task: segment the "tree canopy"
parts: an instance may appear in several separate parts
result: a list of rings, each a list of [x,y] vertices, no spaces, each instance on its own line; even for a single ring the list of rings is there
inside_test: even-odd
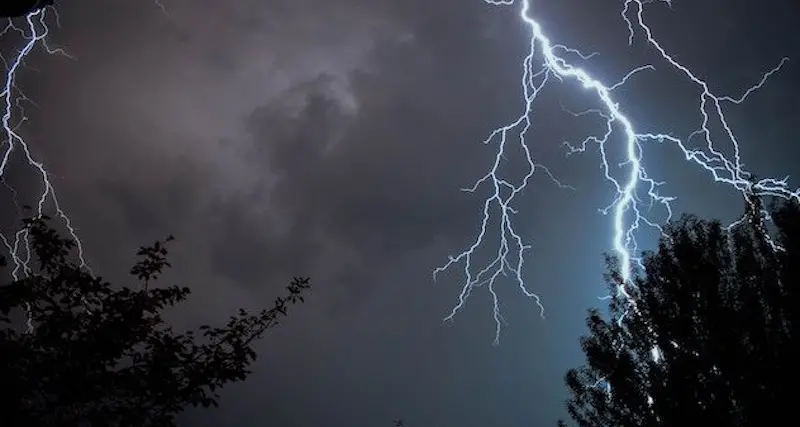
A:
[[[172,426],[177,413],[189,406],[217,406],[217,390],[228,383],[245,380],[256,354],[251,345],[267,330],[276,326],[290,305],[301,302],[310,281],[306,278],[294,278],[288,286],[286,295],[276,299],[272,307],[254,315],[242,310],[221,327],[206,326],[184,333],[175,332],[162,318],[162,311],[185,300],[190,292],[189,288],[174,286],[154,288],[151,284],[168,264],[166,244],[172,237],[139,249],[140,261],[130,270],[140,284],[134,287],[114,286],[81,268],[72,255],[75,243],[62,237],[46,223],[47,217],[25,220],[24,232],[29,238],[31,252],[38,263],[30,262],[24,269],[24,277],[0,287],[0,373],[5,391],[0,402],[2,425],[58,426]]]
[[[589,332],[580,342],[587,361],[583,366],[568,371],[565,379],[570,395],[566,405],[570,416],[579,427],[687,426],[691,425],[753,427],[773,425],[793,419],[795,409],[789,400],[800,376],[797,357],[800,262],[800,209],[796,203],[775,204],[766,215],[759,200],[751,199],[743,221],[729,229],[716,222],[686,216],[666,228],[657,251],[643,254],[643,270],[626,288],[636,301],[634,306],[618,297],[609,304],[610,318],[597,310],[590,310],[587,320]],[[614,289],[620,281],[616,260],[609,258],[608,285]]]
[[[15,18],[24,16],[30,13],[32,13],[49,6],[53,5],[54,1],[52,0],[4,0],[0,5],[0,18]]]

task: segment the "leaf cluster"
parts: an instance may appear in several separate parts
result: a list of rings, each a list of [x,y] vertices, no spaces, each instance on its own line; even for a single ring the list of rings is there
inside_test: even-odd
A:
[[[25,277],[0,287],[0,377],[9,395],[0,400],[3,425],[70,426],[96,425],[111,426],[171,426],[176,415],[189,406],[218,406],[219,389],[229,383],[244,380],[250,372],[249,367],[257,356],[251,345],[269,329],[275,327],[291,305],[302,302],[310,283],[308,278],[293,278],[284,297],[277,298],[271,308],[253,314],[242,309],[223,326],[204,326],[185,333],[177,333],[163,320],[162,311],[183,302],[190,293],[189,288],[174,286],[155,288],[149,286],[168,265],[166,244],[172,237],[141,248],[138,252],[140,258],[130,271],[140,283],[133,287],[115,287],[81,268],[69,256],[75,245],[48,226],[46,217],[25,220],[25,230],[38,265],[28,267]],[[23,314],[30,325],[30,329],[19,326]]]
[[[610,320],[597,310],[591,310],[587,319],[589,334],[580,340],[587,363],[566,373],[566,382],[570,395],[566,405],[571,418],[579,427],[617,427],[703,425],[742,427],[773,425],[773,420],[789,419],[794,414],[790,398],[799,376],[797,353],[800,301],[800,209],[796,203],[775,204],[766,215],[758,199],[748,201],[745,220],[731,230],[717,223],[686,216],[667,227],[656,251],[644,255],[644,274],[639,275],[626,290],[635,297],[635,306],[617,297],[609,306]],[[611,289],[621,283],[616,261],[610,257],[607,281]],[[772,220],[774,239],[768,232],[768,217]]]

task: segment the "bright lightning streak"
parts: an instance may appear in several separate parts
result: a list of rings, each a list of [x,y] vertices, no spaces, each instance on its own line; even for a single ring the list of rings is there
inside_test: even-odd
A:
[[[25,65],[26,59],[38,48],[49,54],[57,54],[72,58],[63,49],[53,48],[48,44],[47,39],[50,29],[46,21],[48,14],[46,9],[41,9],[28,14],[24,19],[25,25],[19,26],[13,19],[9,19],[0,36],[16,33],[24,40],[23,45],[10,62],[0,56],[5,66],[4,80],[0,97],[3,102],[2,118],[0,122],[2,129],[3,137],[0,141],[0,179],[12,195],[12,199],[19,213],[20,209],[17,191],[6,182],[6,174],[16,151],[21,150],[23,163],[30,167],[41,180],[41,192],[36,203],[35,213],[40,217],[44,215],[49,203],[59,220],[60,219],[76,246],[79,265],[91,274],[91,270],[87,264],[84,254],[83,246],[70,219],[62,208],[50,179],[50,175],[42,162],[36,160],[28,144],[19,132],[20,126],[27,121],[23,106],[25,102],[33,103],[22,92],[17,83],[20,71]],[[0,240],[7,250],[14,267],[11,274],[14,281],[32,274],[30,263],[32,256],[28,232],[24,229],[16,232],[12,240],[0,232]],[[26,324],[28,332],[32,332],[35,326],[32,317],[28,315]],[[26,303],[26,310],[30,314],[30,306]],[[57,23],[58,17],[53,8],[53,12]]]
[[[58,54],[73,59],[67,52],[59,48],[52,48],[47,41],[50,30],[46,20],[51,11],[58,24],[58,16],[56,10],[50,6],[33,12],[24,17],[24,25],[19,25],[11,18],[0,32],[0,37],[16,33],[24,40],[23,45],[10,61],[0,56],[5,68],[4,79],[0,99],[3,103],[2,117],[0,121],[3,137],[0,141],[0,181],[12,196],[12,200],[19,212],[20,208],[17,191],[7,183],[6,174],[16,151],[21,150],[24,163],[31,168],[41,179],[41,190],[36,203],[36,214],[41,217],[48,208],[48,203],[63,224],[76,246],[79,266],[92,274],[85,258],[83,245],[69,217],[62,208],[50,179],[50,175],[42,162],[37,161],[32,153],[29,145],[19,132],[20,126],[27,121],[23,107],[26,102],[33,104],[23,93],[17,83],[20,71],[24,68],[26,59],[38,48],[49,54]],[[17,280],[32,273],[30,263],[32,256],[27,230],[19,230],[12,239],[0,232],[0,241],[8,252],[14,267],[11,273],[13,279]],[[158,0],[154,0],[156,6],[166,15],[168,9]],[[29,333],[34,326],[29,315],[27,325]]]
[[[2,129],[3,137],[0,147],[2,151],[0,162],[0,178],[5,182],[7,170],[16,150],[21,150],[24,162],[40,176],[42,191],[36,203],[36,214],[43,215],[49,202],[75,242],[77,247],[79,261],[82,268],[88,268],[84,257],[83,246],[69,218],[61,207],[47,171],[43,164],[35,159],[26,140],[18,132],[18,127],[27,120],[22,105],[27,99],[18,87],[17,82],[20,70],[24,67],[25,61],[37,47],[49,54],[58,54],[70,57],[64,50],[50,47],[46,41],[50,30],[46,22],[47,12],[44,8],[27,15],[24,19],[26,25],[20,26],[10,19],[0,36],[15,32],[22,37],[25,43],[11,61],[2,60],[6,64],[5,79],[0,97],[3,101]],[[31,271],[28,263],[30,259],[30,252],[28,244],[28,237],[25,231],[18,231],[12,243],[5,235],[0,235],[0,239],[8,250],[14,266],[12,275],[15,280],[19,278],[21,274],[26,275]],[[24,249],[25,255],[21,254]]]
[[[512,202],[523,192],[535,173],[541,170],[560,186],[564,186],[546,169],[534,161],[526,137],[532,123],[533,105],[538,95],[552,79],[575,82],[594,95],[599,104],[597,109],[572,115],[596,114],[604,119],[605,125],[601,134],[587,137],[581,144],[568,145],[568,154],[584,152],[590,143],[597,145],[605,178],[615,190],[616,194],[611,203],[599,212],[611,216],[612,248],[620,262],[621,283],[617,286],[617,297],[626,298],[635,309],[635,302],[626,288],[632,286],[631,277],[640,264],[636,237],[641,227],[646,226],[660,230],[659,221],[650,220],[642,211],[643,203],[661,206],[668,221],[673,213],[671,203],[675,198],[660,195],[658,189],[664,183],[649,177],[643,161],[643,142],[671,143],[679,149],[687,161],[706,170],[715,182],[728,185],[743,194],[800,199],[800,191],[789,188],[788,178],[778,179],[770,178],[754,181],[742,164],[739,143],[725,116],[723,104],[740,104],[786,63],[786,57],[774,68],[763,75],[761,80],[738,97],[716,95],[706,82],[671,56],[656,39],[644,18],[644,5],[648,0],[623,0],[622,17],[629,30],[629,45],[639,33],[666,64],[678,71],[700,89],[699,106],[702,122],[696,131],[684,139],[665,133],[643,132],[634,124],[612,94],[637,72],[655,69],[652,65],[641,66],[631,71],[615,84],[603,83],[588,71],[569,62],[566,55],[572,54],[589,59],[574,49],[553,43],[532,14],[531,0],[483,0],[493,6],[519,6],[521,21],[531,30],[530,49],[522,64],[522,93],[525,104],[524,111],[512,122],[493,131],[483,143],[497,143],[497,151],[488,172],[466,191],[475,192],[484,187],[489,187],[489,195],[484,201],[481,225],[473,243],[461,253],[450,257],[447,263],[434,270],[434,277],[456,265],[463,265],[464,282],[457,303],[445,320],[450,322],[464,305],[474,288],[486,286],[492,300],[496,334],[494,343],[498,343],[503,319],[496,287],[500,277],[511,276],[515,285],[525,296],[533,299],[544,315],[544,308],[539,297],[528,289],[523,278],[524,252],[530,248],[515,229],[512,219],[517,212]],[[501,162],[506,156],[512,137],[524,152],[529,169],[521,180],[514,182],[502,177]],[[498,223],[496,232],[499,236],[498,251],[483,267],[475,267],[476,252],[487,244],[489,228],[493,221]],[[620,167],[626,167],[626,172],[622,178],[614,177],[607,155],[607,145],[616,141],[612,137],[620,134],[625,158]],[[724,130],[722,139],[730,145],[734,158],[728,158],[719,147],[720,142],[712,138],[710,127],[711,122],[719,123]],[[690,139],[697,137],[704,138],[704,148],[692,149],[686,146]],[[657,0],[670,5],[672,0]]]

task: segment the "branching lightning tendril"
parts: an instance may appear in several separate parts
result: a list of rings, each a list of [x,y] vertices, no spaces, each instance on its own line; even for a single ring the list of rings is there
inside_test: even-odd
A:
[[[24,108],[25,104],[37,105],[26,96],[18,84],[21,70],[26,67],[26,61],[37,49],[49,54],[55,54],[74,59],[64,49],[51,47],[47,38],[50,32],[48,17],[53,15],[55,24],[59,24],[58,13],[54,7],[49,6],[31,12],[17,22],[13,19],[8,19],[5,27],[0,31],[0,37],[16,33],[24,41],[21,47],[9,61],[0,54],[0,60],[4,65],[4,79],[0,96],[3,104],[2,115],[2,137],[0,141],[0,181],[9,192],[18,213],[22,213],[17,191],[7,182],[7,172],[16,151],[21,150],[23,163],[31,168],[40,178],[41,192],[36,200],[34,214],[41,217],[50,209],[62,223],[77,249],[78,266],[89,273],[93,274],[86,260],[83,244],[70,218],[60,204],[49,173],[42,162],[36,160],[29,145],[19,132],[20,126],[27,121]],[[0,232],[0,242],[6,248],[13,265],[11,275],[14,280],[26,277],[32,273],[30,262],[32,258],[29,235],[25,228],[13,233],[13,239]],[[155,5],[167,16],[168,10],[160,0],[154,0]],[[28,333],[32,331],[35,326],[29,314],[27,322]],[[30,306],[26,307],[30,314]]]
[[[576,83],[594,95],[600,104],[596,109],[572,114],[576,116],[595,114],[604,119],[605,125],[600,134],[587,137],[579,144],[566,144],[568,154],[583,153],[591,143],[597,146],[604,175],[617,194],[600,212],[611,217],[613,251],[619,256],[622,279],[615,296],[632,300],[626,288],[640,260],[635,255],[638,250],[636,237],[641,227],[660,229],[660,223],[672,216],[672,197],[661,195],[658,190],[663,183],[649,176],[644,165],[644,142],[671,143],[687,161],[707,171],[711,179],[745,194],[800,199],[800,191],[791,189],[786,178],[753,179],[743,166],[739,142],[725,116],[724,105],[743,102],[787,62],[785,57],[757,83],[737,97],[715,94],[708,84],[667,52],[654,36],[644,17],[645,0],[623,0],[621,16],[629,32],[629,44],[640,34],[666,65],[681,73],[700,90],[698,110],[702,120],[696,131],[683,139],[667,133],[645,131],[633,123],[613,96],[615,91],[637,73],[655,69],[651,64],[633,69],[618,82],[611,84],[602,83],[587,70],[571,63],[567,58],[572,54],[586,61],[594,55],[582,55],[578,50],[552,42],[532,13],[532,0],[482,0],[487,4],[499,7],[517,7],[522,21],[530,31],[530,48],[522,63],[521,87],[525,108],[517,118],[491,132],[483,143],[496,144],[497,150],[488,171],[465,191],[476,193],[489,187],[489,194],[483,203],[481,224],[473,243],[434,271],[434,276],[458,265],[462,265],[465,278],[457,302],[445,320],[453,320],[475,288],[486,287],[493,302],[493,318],[496,324],[495,343],[499,342],[503,319],[496,287],[500,278],[510,276],[523,295],[534,300],[544,317],[544,306],[538,295],[529,289],[523,277],[524,255],[530,247],[516,230],[513,220],[518,213],[514,204],[536,174],[542,172],[560,187],[566,187],[543,165],[534,160],[526,135],[532,124],[534,103],[539,95],[553,80]],[[40,176],[42,191],[36,203],[36,214],[43,214],[49,203],[76,243],[81,267],[87,268],[82,245],[69,218],[61,207],[45,166],[36,159],[25,139],[19,134],[19,128],[26,120],[24,105],[33,103],[18,86],[19,74],[31,53],[38,49],[48,53],[69,56],[63,50],[50,47],[47,42],[49,27],[45,19],[56,11],[49,8],[34,12],[17,22],[10,20],[0,34],[17,33],[25,42],[10,60],[2,59],[5,66],[5,79],[2,86],[2,140],[0,144],[0,180],[16,201],[16,192],[6,183],[7,171],[16,152],[20,152],[24,163]],[[12,236],[0,235],[0,240],[7,250],[14,267],[12,274],[15,279],[29,274],[31,255],[26,232],[18,231]],[[527,173],[519,180],[515,181],[502,177],[502,163],[511,144],[518,144],[523,151],[528,165]],[[626,154],[624,177],[615,177],[607,156],[607,145],[619,142]],[[499,241],[494,257],[483,265],[475,261],[477,251],[487,245],[491,231],[498,233]],[[665,214],[661,222],[650,219],[640,208],[647,204],[661,206]],[[712,138],[711,123],[719,124],[723,130],[722,138]],[[690,148],[688,144],[694,138],[702,138],[701,148]],[[498,222],[497,230],[488,230],[493,221]],[[655,0],[669,5],[672,0]],[[611,139],[621,133],[621,139]],[[165,12],[160,2],[155,3]]]
[[[22,37],[24,44],[10,60],[0,57],[5,67],[4,80],[0,97],[3,101],[2,120],[1,119],[3,136],[0,142],[0,179],[11,194],[18,211],[21,211],[16,190],[7,183],[7,172],[14,154],[17,150],[21,150],[23,162],[39,176],[42,189],[35,206],[35,214],[40,216],[45,214],[47,208],[52,209],[61,221],[76,245],[79,266],[91,272],[85,260],[83,246],[70,219],[61,207],[49,174],[42,162],[36,160],[29,145],[18,131],[19,127],[27,121],[24,108],[25,103],[35,105],[24,93],[17,83],[20,72],[25,66],[26,59],[38,48],[49,54],[56,54],[71,57],[64,49],[50,47],[47,40],[50,29],[47,23],[48,9],[41,9],[24,16],[24,25],[9,19],[0,36],[15,33]],[[7,250],[13,264],[12,277],[16,280],[31,274],[31,254],[28,232],[23,229],[14,233],[13,239],[0,232],[0,240]],[[27,323],[27,327],[30,332],[34,326],[29,315]],[[52,8],[53,16],[58,20],[56,12]]]
[[[30,168],[40,179],[41,192],[35,202],[34,215],[43,216],[49,209],[59,219],[76,246],[78,266],[92,274],[84,253],[84,248],[76,229],[57,198],[56,191],[51,181],[51,176],[43,163],[37,160],[25,138],[20,133],[20,128],[27,120],[24,107],[28,105],[37,105],[23,93],[18,83],[21,71],[26,67],[26,61],[36,50],[75,59],[61,48],[53,48],[48,42],[50,27],[48,22],[51,15],[55,24],[60,23],[56,8],[49,6],[42,9],[36,10],[17,20],[10,18],[0,32],[0,37],[17,34],[23,41],[22,45],[9,60],[0,54],[0,59],[4,66],[4,78],[0,95],[2,102],[2,138],[0,138],[0,181],[11,196],[19,214],[23,214],[17,192],[8,182],[8,171],[16,154],[21,153],[22,163]],[[22,229],[13,233],[13,237],[0,232],[0,242],[5,247],[13,266],[11,274],[14,281],[32,274],[30,262],[32,258],[29,236],[26,230]],[[168,9],[158,0],[154,0],[155,5],[166,15]],[[34,327],[29,315],[27,325],[29,332]]]
[[[9,19],[0,36],[14,32],[18,33],[26,42],[10,61],[3,58],[5,69],[5,77],[0,98],[3,102],[2,121],[3,138],[0,147],[0,178],[4,183],[14,153],[20,149],[25,163],[32,168],[41,179],[42,191],[36,203],[36,214],[43,215],[48,203],[50,203],[56,214],[76,243],[81,268],[87,268],[82,245],[69,218],[61,207],[50,179],[50,175],[43,164],[36,160],[27,142],[18,132],[20,125],[27,121],[23,107],[25,103],[32,103],[20,89],[17,83],[20,72],[25,66],[25,59],[39,47],[49,54],[69,56],[64,50],[51,47],[46,40],[50,30],[46,21],[48,10],[42,9],[25,16],[23,25]],[[24,230],[16,233],[12,240],[0,233],[0,238],[8,251],[14,266],[12,273],[14,280],[29,272],[30,251],[28,245],[28,236]],[[7,186],[11,190],[16,202],[16,192]]]
[[[641,125],[634,124],[614,97],[614,92],[636,73],[655,69],[652,64],[633,69],[617,83],[607,84],[600,81],[587,70],[571,63],[566,57],[573,54],[587,60],[591,55],[583,55],[575,49],[553,43],[532,13],[532,0],[483,0],[493,6],[519,7],[519,17],[531,32],[530,48],[522,64],[522,93],[525,107],[521,114],[507,125],[496,128],[483,143],[496,143],[497,149],[488,172],[464,191],[475,192],[488,188],[488,196],[483,203],[481,224],[473,243],[462,252],[450,257],[447,263],[434,270],[434,280],[437,275],[458,265],[463,267],[464,282],[457,302],[445,320],[450,321],[464,306],[467,299],[475,288],[486,287],[492,300],[495,325],[495,344],[499,343],[503,319],[496,287],[500,278],[510,276],[523,295],[534,300],[544,317],[544,307],[538,295],[528,289],[523,277],[524,253],[529,247],[515,228],[513,217],[518,213],[513,204],[536,173],[542,171],[559,186],[563,186],[546,168],[534,161],[526,135],[532,124],[532,110],[537,97],[549,81],[574,82],[594,95],[599,104],[597,109],[573,114],[577,116],[590,113],[599,115],[606,123],[600,134],[587,137],[579,144],[567,144],[567,154],[583,153],[591,143],[597,146],[605,178],[615,190],[616,194],[611,203],[599,212],[611,217],[613,251],[619,259],[621,280],[613,297],[627,299],[635,309],[635,302],[628,290],[633,273],[641,266],[636,239],[641,227],[651,227],[661,231],[660,224],[672,217],[672,197],[661,195],[658,188],[664,184],[648,175],[644,162],[645,142],[671,143],[688,162],[705,170],[714,182],[724,184],[745,195],[768,196],[800,200],[800,191],[791,189],[787,179],[768,178],[755,180],[744,168],[740,152],[740,144],[726,118],[724,106],[743,102],[787,62],[785,57],[759,81],[738,97],[719,95],[712,91],[708,83],[679,62],[658,42],[644,17],[645,0],[623,0],[621,16],[628,29],[630,46],[637,35],[643,36],[647,44],[665,64],[677,71],[700,90],[698,110],[702,120],[696,131],[683,139],[667,133],[643,131]],[[513,182],[501,176],[502,164],[510,144],[519,144],[526,156],[527,173],[521,180]],[[606,146],[618,142],[622,144],[626,160],[619,166],[627,168],[623,177],[615,177],[609,163]],[[497,230],[490,230],[499,236],[498,250],[488,262],[476,266],[476,252],[488,244],[489,224],[497,223]],[[660,221],[649,218],[641,208],[645,205],[661,206],[664,214]],[[719,125],[723,129],[722,136],[712,138],[711,123]],[[690,148],[687,143],[693,138],[702,138],[701,148]],[[656,0],[669,6],[672,0]]]

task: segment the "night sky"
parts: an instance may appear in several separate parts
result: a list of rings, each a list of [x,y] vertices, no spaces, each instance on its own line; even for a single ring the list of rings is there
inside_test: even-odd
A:
[[[541,174],[518,202],[517,229],[532,246],[525,265],[526,285],[542,297],[546,318],[508,282],[498,285],[507,323],[496,348],[489,295],[478,288],[453,323],[443,324],[460,291],[459,267],[433,281],[430,273],[474,240],[485,193],[461,193],[491,165],[494,146],[480,144],[494,127],[507,123],[521,111],[520,62],[527,52],[528,30],[518,18],[518,7],[492,7],[479,0],[238,0],[162,0],[166,14],[152,1],[63,0],[58,9],[60,28],[52,15],[51,45],[64,47],[72,58],[34,51],[16,83],[36,105],[26,104],[27,121],[19,128],[37,158],[47,166],[60,201],[77,227],[94,271],[113,281],[126,280],[136,247],[173,233],[172,269],[163,281],[192,287],[191,301],[171,315],[179,327],[222,320],[240,306],[255,309],[270,305],[292,276],[311,276],[314,288],[309,300],[258,345],[260,357],[248,381],[225,388],[220,410],[189,411],[180,424],[187,426],[388,426],[399,417],[410,427],[549,426],[564,414],[564,371],[583,362],[578,343],[586,313],[605,293],[602,254],[611,249],[610,218],[597,212],[613,200],[613,189],[604,181],[595,150],[566,158],[563,140],[578,142],[604,125],[596,119],[569,117],[561,107],[580,110],[599,106],[573,83],[552,85],[537,104],[531,141],[535,157],[574,190],[559,188]],[[795,127],[800,117],[800,37],[796,37],[800,8],[791,0],[674,0],[671,9],[662,3],[649,4],[646,15],[657,38],[719,93],[738,95],[786,56],[791,60],[743,105],[729,108],[728,118],[740,141],[744,165],[760,176],[800,175]],[[657,71],[639,74],[617,93],[621,106],[640,127],[685,136],[699,125],[697,90],[644,46],[640,35],[630,47],[619,0],[537,0],[533,12],[553,41],[600,54],[582,64],[597,77],[612,84],[637,65],[653,64]],[[654,178],[668,181],[661,193],[676,196],[675,210],[730,220],[739,215],[744,202],[731,188],[716,186],[672,145],[649,144],[645,163]],[[5,174],[24,204],[36,200],[39,182],[17,154]],[[0,38],[4,58],[10,58],[23,40],[12,32]],[[11,192],[2,192],[0,202],[5,222],[15,216]]]

